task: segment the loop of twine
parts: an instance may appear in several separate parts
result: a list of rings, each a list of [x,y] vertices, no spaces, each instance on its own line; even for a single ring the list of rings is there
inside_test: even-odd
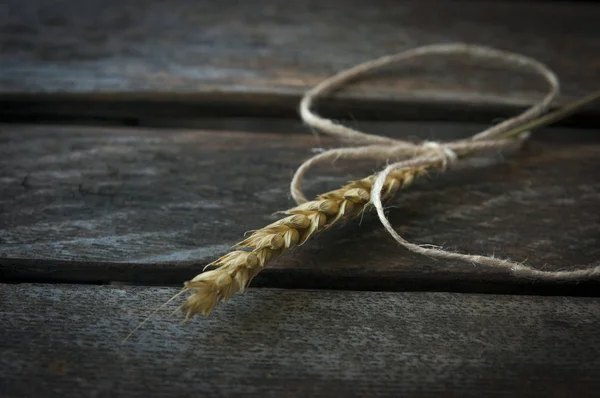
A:
[[[317,131],[337,138],[348,146],[323,151],[304,162],[295,172],[290,187],[292,196],[298,205],[307,201],[302,191],[302,181],[304,176],[313,166],[341,159],[395,160],[378,173],[371,191],[371,201],[383,226],[394,239],[408,250],[437,259],[458,260],[481,265],[509,270],[516,276],[565,281],[600,276],[600,266],[572,271],[545,271],[532,268],[524,264],[493,257],[452,252],[430,245],[419,245],[408,242],[396,232],[385,215],[381,194],[384,184],[389,173],[401,169],[418,167],[440,162],[443,170],[456,164],[461,155],[518,148],[529,136],[528,132],[512,138],[501,138],[504,133],[534,119],[546,111],[559,92],[559,81],[555,74],[546,66],[537,60],[518,54],[498,50],[488,47],[460,43],[425,46],[366,62],[344,71],[327,79],[306,93],[300,104],[300,115],[303,121]],[[336,123],[313,112],[311,108],[316,99],[320,96],[338,89],[358,77],[387,65],[425,56],[453,54],[495,61],[508,66],[535,73],[543,77],[550,86],[548,94],[539,102],[520,114],[466,139],[445,143],[427,141],[418,143],[370,134]]]

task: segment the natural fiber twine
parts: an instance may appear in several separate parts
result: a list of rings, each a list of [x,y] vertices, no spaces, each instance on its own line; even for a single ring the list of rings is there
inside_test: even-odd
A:
[[[391,172],[442,163],[442,171],[455,165],[463,158],[492,150],[496,151],[520,146],[530,136],[527,130],[514,135],[514,129],[534,120],[544,113],[559,92],[559,81],[555,74],[546,66],[537,60],[518,54],[497,50],[492,48],[461,43],[424,46],[394,55],[390,55],[355,66],[327,79],[305,94],[300,105],[300,114],[303,121],[318,132],[334,137],[348,146],[325,151],[309,159],[298,168],[291,182],[291,194],[298,204],[307,202],[301,187],[302,179],[309,169],[318,164],[329,163],[339,158],[384,160],[392,163],[379,172],[370,192],[371,201],[384,228],[399,244],[411,251],[433,258],[445,260],[457,260],[490,267],[506,269],[516,276],[550,280],[576,280],[600,276],[600,266],[568,271],[544,271],[510,260],[493,257],[452,252],[432,245],[419,245],[409,242],[398,234],[385,215],[382,199],[382,193],[385,182]],[[431,142],[415,143],[366,133],[350,128],[318,115],[311,109],[318,97],[338,89],[365,74],[390,64],[398,64],[413,58],[448,54],[485,59],[520,70],[533,72],[543,77],[550,87],[548,94],[539,102],[521,114],[483,131],[467,139],[445,143]]]

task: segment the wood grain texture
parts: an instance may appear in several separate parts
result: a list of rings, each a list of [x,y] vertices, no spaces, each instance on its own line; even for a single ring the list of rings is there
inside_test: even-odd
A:
[[[0,286],[0,393],[4,398],[93,396],[98,397],[232,396],[315,397],[343,396],[468,397],[596,397],[600,386],[600,303],[598,298],[541,297],[418,293],[307,291],[254,289],[215,312],[208,320],[198,318],[181,327],[165,308],[122,347],[119,342],[146,314],[178,290],[128,286],[124,288],[25,284]]]
[[[32,126],[2,126],[0,130],[0,270],[4,279],[52,280],[96,282],[180,283],[198,273],[202,267],[224,253],[247,232],[276,220],[274,212],[292,206],[287,189],[292,173],[316,143],[310,135],[167,130]],[[541,132],[525,151],[500,163],[426,178],[398,196],[388,209],[391,221],[401,234],[413,242],[442,245],[451,250],[500,256],[554,270],[597,265],[600,254],[600,216],[598,212],[600,145],[591,131],[552,129]],[[425,289],[471,291],[512,291],[524,288],[541,289],[548,285],[509,277],[505,272],[462,264],[448,264],[410,253],[398,247],[371,213],[330,230],[272,263],[257,284],[270,286],[371,289]],[[311,195],[331,189],[352,178],[361,177],[377,169],[373,163],[347,169],[341,162],[333,169],[310,175],[305,186]],[[478,125],[390,124],[384,129],[444,140],[472,134]],[[599,281],[567,285],[568,293],[597,294]]]
[[[600,88],[600,7],[593,3],[504,1],[483,2],[463,1],[327,1],[307,0],[294,2],[263,0],[248,2],[222,0],[216,7],[213,1],[177,0],[168,3],[152,0],[19,1],[9,0],[0,14],[0,89],[4,116],[23,114],[132,118],[138,121],[147,115],[184,116],[222,112],[235,108],[233,112],[269,114],[294,113],[300,95],[308,88],[335,72],[373,58],[426,44],[461,41],[478,43],[527,54],[549,64],[563,80],[563,101]],[[354,107],[363,108],[374,117],[477,117],[475,112],[497,107],[521,107],[539,99],[545,87],[537,79],[490,65],[479,68],[471,64],[439,57],[398,68],[398,73],[386,73],[351,90],[343,98],[361,100],[342,104],[343,113]]]

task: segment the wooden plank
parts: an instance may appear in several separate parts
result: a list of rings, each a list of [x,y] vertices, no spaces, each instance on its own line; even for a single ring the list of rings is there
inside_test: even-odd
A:
[[[168,130],[30,126],[6,126],[0,128],[0,270],[4,279],[103,282],[182,283],[226,251],[248,231],[276,220],[274,212],[292,206],[287,189],[292,172],[316,145],[311,135]],[[409,241],[429,243],[464,252],[496,255],[530,263],[551,270],[597,265],[600,257],[600,217],[598,213],[600,149],[596,133],[567,129],[541,131],[525,151],[503,162],[426,179],[414,185],[391,204],[389,215],[393,224]],[[556,286],[512,278],[504,272],[462,264],[447,264],[404,251],[388,236],[372,213],[330,230],[273,262],[258,285],[297,287],[338,287],[360,289],[423,289],[473,291],[518,291]],[[332,189],[349,179],[364,176],[377,167],[371,163],[347,169],[339,162],[336,169],[310,174],[306,186],[310,195]],[[419,124],[392,124],[379,131],[412,132],[427,138],[446,140],[473,133],[479,126],[423,123]],[[571,294],[598,294],[597,282],[562,285]]]
[[[594,3],[505,1],[483,2],[461,1],[386,1],[365,2],[359,0],[275,2],[268,0],[248,2],[222,0],[216,8],[211,1],[174,0],[167,3],[159,1],[71,0],[58,2],[9,0],[0,16],[0,58],[4,59],[0,71],[1,110],[4,117],[29,116],[110,117],[143,123],[146,117],[188,117],[219,112],[278,115],[294,113],[300,94],[332,73],[372,58],[430,43],[462,41],[480,43],[527,54],[549,64],[563,80],[563,102],[600,86],[598,70],[600,49],[600,8]],[[467,63],[434,58],[399,68],[397,74],[388,73],[350,90],[345,100],[331,105],[341,114],[365,112],[374,117],[449,117],[462,119],[479,117],[474,110],[485,111],[483,122],[499,109],[525,106],[539,98],[544,86],[537,80],[493,66],[479,68]]]
[[[157,288],[42,285],[0,285],[0,395],[6,398],[34,397],[129,396],[157,397],[172,396],[328,396],[479,397],[595,397],[600,387],[600,302],[598,298],[543,297],[414,293],[311,291],[253,289],[243,297],[236,297],[206,320],[200,318],[180,327],[176,318],[168,316],[170,309],[161,312],[123,346],[119,342],[147,313],[178,290]]]

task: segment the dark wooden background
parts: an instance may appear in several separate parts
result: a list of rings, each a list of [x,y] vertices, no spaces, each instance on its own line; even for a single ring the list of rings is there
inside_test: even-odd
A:
[[[293,205],[287,188],[293,172],[318,144],[294,114],[302,92],[329,75],[365,60],[424,44],[465,41],[523,53],[547,63],[563,80],[563,92],[555,106],[600,87],[600,7],[592,2],[542,1],[260,1],[244,3],[229,1],[9,1],[0,6],[0,234],[0,397],[35,396],[332,396],[597,396],[600,386],[598,280],[558,283],[516,278],[505,272],[466,264],[437,261],[399,249],[372,214],[333,229],[270,264],[253,283],[253,289],[218,310],[209,320],[197,319],[182,327],[166,308],[122,347],[119,340],[150,312],[186,281],[242,238],[244,232],[274,221],[274,212]],[[600,106],[596,104],[556,126],[537,132],[522,152],[477,161],[477,167],[429,177],[398,196],[389,209],[390,221],[406,239],[470,253],[495,254],[551,271],[597,266],[600,261],[600,135]],[[468,136],[530,105],[545,93],[539,80],[495,65],[432,57],[387,71],[323,101],[322,112],[364,130],[395,137],[446,140]],[[310,174],[305,187],[312,195],[375,171],[380,164],[338,165]],[[336,143],[325,139],[320,145],[332,148]]]

